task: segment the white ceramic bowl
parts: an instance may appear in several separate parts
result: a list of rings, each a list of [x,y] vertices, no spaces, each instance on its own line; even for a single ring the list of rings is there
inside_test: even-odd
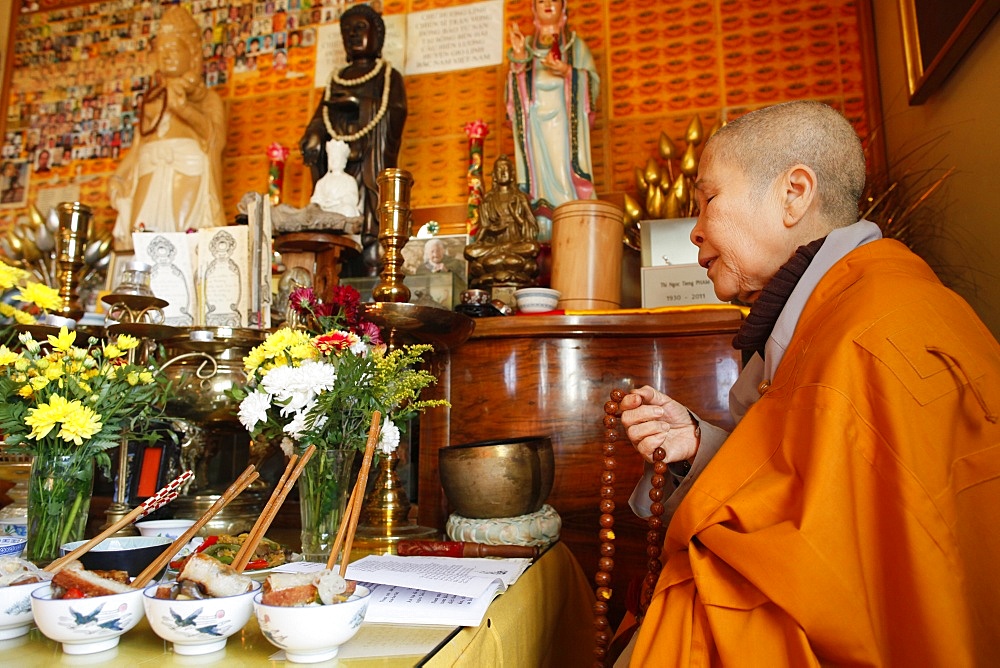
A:
[[[0,536],[0,556],[20,557],[26,545],[27,538],[20,536]]]
[[[286,660],[295,663],[316,663],[329,660],[337,656],[340,646],[355,635],[363,622],[370,600],[370,590],[358,584],[355,594],[346,602],[331,605],[295,607],[272,606],[261,603],[262,594],[255,595],[253,601],[260,630],[271,643],[285,651]]]
[[[159,586],[170,586],[173,581],[147,586],[143,592],[143,604],[148,622],[157,636],[172,643],[174,654],[188,656],[212,653],[225,648],[228,637],[240,631],[249,620],[254,611],[253,598],[260,590],[262,585],[255,581],[250,591],[234,596],[196,600],[157,599],[155,595]]]
[[[537,313],[555,310],[560,297],[560,292],[554,289],[538,287],[520,288],[514,292],[518,311],[526,313]]]
[[[14,518],[8,518],[0,519],[0,535],[7,536],[16,536],[27,537],[27,520],[25,516]]]
[[[154,536],[165,537],[175,540],[194,524],[196,520],[184,519],[166,519],[162,520],[152,520],[143,522],[139,522],[134,525],[142,536]]]
[[[62,644],[63,653],[75,655],[98,653],[118,646],[120,636],[137,625],[144,615],[141,589],[123,593],[91,598],[73,599],[53,599],[51,584],[32,589],[31,606],[35,623],[44,636]]]
[[[30,629],[32,621],[32,612],[30,600],[30,594],[35,589],[46,585],[44,583],[34,583],[0,587],[0,640],[7,640],[25,635]]]

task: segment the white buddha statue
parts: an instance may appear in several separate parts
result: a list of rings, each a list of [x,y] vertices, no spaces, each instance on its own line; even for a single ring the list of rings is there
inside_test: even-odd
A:
[[[362,211],[358,185],[354,177],[346,173],[345,169],[350,152],[350,147],[346,142],[334,139],[327,142],[326,147],[328,166],[328,171],[316,182],[313,194],[310,201],[325,211],[337,213],[349,218],[360,216]]]

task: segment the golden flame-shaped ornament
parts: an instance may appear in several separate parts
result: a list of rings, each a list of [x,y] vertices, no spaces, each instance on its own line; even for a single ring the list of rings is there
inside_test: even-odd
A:
[[[676,178],[670,189],[670,194],[676,198],[679,207],[684,210],[689,202],[691,194],[688,185],[688,181],[683,174]]]
[[[665,198],[664,208],[665,218],[677,218],[682,217],[682,210],[675,193],[672,188]]]
[[[659,140],[659,152],[662,159],[666,160],[670,160],[678,157],[679,152],[675,144],[665,132],[661,132]]]
[[[685,139],[689,146],[700,144],[704,138],[704,130],[699,116],[695,115],[690,122],[685,134]]]
[[[656,219],[663,217],[664,199],[663,194],[660,188],[655,186],[651,186],[647,195],[646,208],[647,213],[651,218]]]
[[[648,184],[645,180],[645,177],[643,169],[636,167],[635,170],[635,176],[636,180],[637,188],[639,192],[644,192],[648,189]]]
[[[643,214],[641,207],[637,201],[630,194],[625,194],[624,199],[624,208],[626,216],[626,221],[637,221],[641,219]]]
[[[661,175],[659,165],[654,158],[650,158],[648,161],[643,173],[646,184],[651,187],[659,184]]]
[[[698,159],[695,150],[695,144],[689,143],[687,146],[681,159],[680,166],[682,174],[693,178],[697,173],[698,169]]]

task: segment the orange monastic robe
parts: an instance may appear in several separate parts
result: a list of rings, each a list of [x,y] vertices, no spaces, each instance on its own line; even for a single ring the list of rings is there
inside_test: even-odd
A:
[[[666,563],[636,642],[632,665],[812,666],[817,665],[940,666],[1000,666],[1000,365],[1000,347],[964,301],[942,286],[925,263],[895,241],[881,240],[853,250],[826,273],[807,302],[788,349],[763,397],[751,408],[694,484],[674,515],[665,541]]]

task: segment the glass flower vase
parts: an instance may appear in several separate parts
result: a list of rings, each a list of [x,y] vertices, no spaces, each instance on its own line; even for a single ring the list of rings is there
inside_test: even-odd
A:
[[[356,449],[318,449],[305,467],[297,483],[299,496],[302,529],[301,534],[301,551],[306,561],[327,562],[338,530],[342,521],[350,488],[351,473]]]
[[[29,477],[27,502],[28,508],[27,545],[24,558],[37,563],[50,562],[59,556],[59,549],[62,544],[83,539],[86,528],[94,480],[94,461],[92,457],[81,457],[49,454],[43,452],[34,456]]]

